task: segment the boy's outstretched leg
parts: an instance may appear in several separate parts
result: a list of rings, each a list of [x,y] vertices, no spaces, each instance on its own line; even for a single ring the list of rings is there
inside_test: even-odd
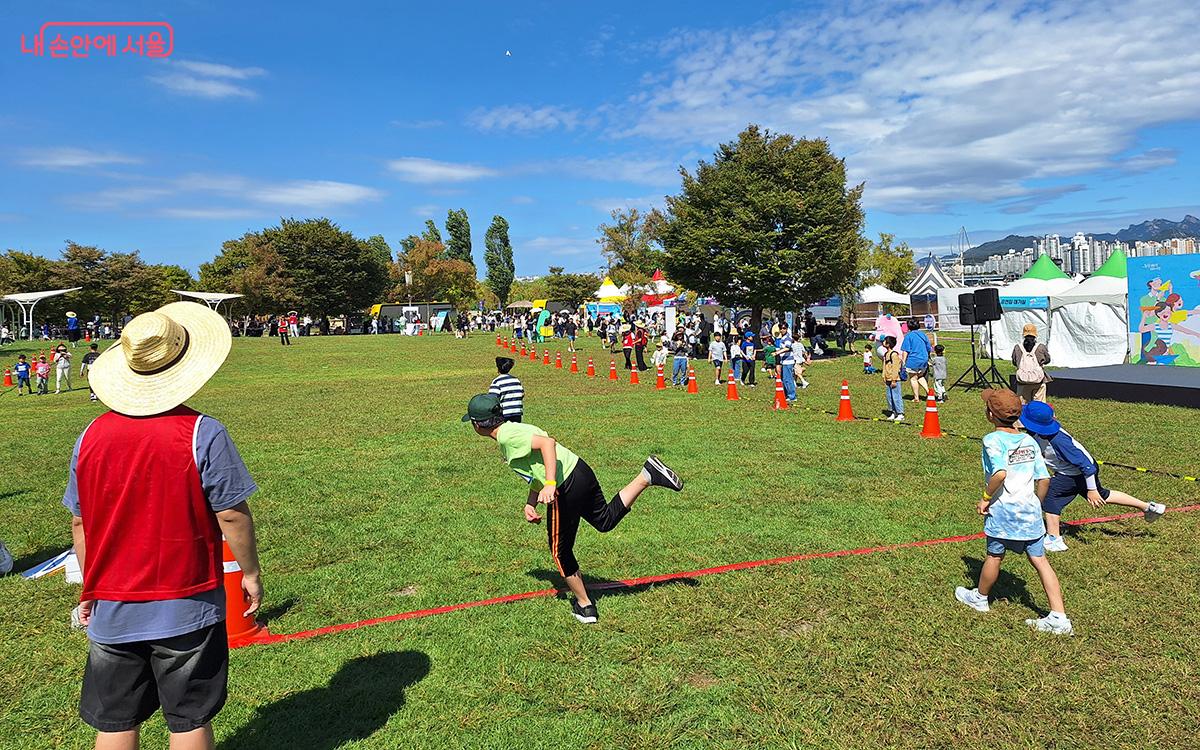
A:
[[[1154,522],[1166,512],[1167,508],[1161,503],[1143,501],[1126,493],[1119,491],[1110,491],[1105,502],[1132,508],[1142,511],[1146,522]]]
[[[651,455],[646,461],[641,472],[618,493],[622,502],[628,509],[645,489],[651,486],[660,486],[676,491],[682,491],[684,484],[683,480],[672,470],[656,456]]]
[[[1037,572],[1047,596],[1050,610],[1050,614],[1045,617],[1034,619],[1027,619],[1026,624],[1034,627],[1040,631],[1053,633],[1059,635],[1070,635],[1073,631],[1072,625],[1066,614],[1060,585],[1057,575],[1044,554],[1035,555],[1031,551],[1028,555],[1028,559]]]

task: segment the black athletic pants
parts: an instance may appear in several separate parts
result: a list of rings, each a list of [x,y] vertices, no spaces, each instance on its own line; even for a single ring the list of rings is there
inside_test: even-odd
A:
[[[625,361],[625,369],[630,370],[632,369],[631,358],[632,350],[629,348],[623,348],[623,350]]]
[[[644,360],[644,346],[636,346],[635,351],[637,366],[639,371],[644,371],[649,369]]]
[[[556,502],[548,507],[547,516],[548,538],[551,554],[561,575],[567,577],[579,572],[579,565],[573,553],[573,547],[580,520],[585,520],[601,533],[611,531],[629,511],[622,502],[619,493],[607,502],[602,489],[593,471],[581,458],[568,478],[560,485]]]

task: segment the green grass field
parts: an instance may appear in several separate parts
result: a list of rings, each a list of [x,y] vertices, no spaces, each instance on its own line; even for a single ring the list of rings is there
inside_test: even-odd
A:
[[[739,748],[744,747],[1191,748],[1200,729],[1199,604],[1196,540],[1200,514],[1169,514],[1152,527],[1133,519],[1069,531],[1070,551],[1053,557],[1078,635],[1068,639],[1033,633],[1022,623],[1046,605],[1037,577],[1024,559],[1007,559],[991,614],[980,616],[953,601],[953,586],[971,584],[984,555],[980,541],[762,568],[607,594],[599,599],[600,625],[578,626],[564,600],[543,599],[481,608],[231,653],[230,701],[214,725],[223,748]],[[226,423],[262,490],[250,501],[258,524],[270,629],[282,633],[546,587],[553,580],[543,527],[523,522],[524,485],[499,462],[496,446],[459,421],[467,400],[493,377],[493,338],[357,336],[302,340],[287,350],[270,340],[237,340],[226,366],[191,404]],[[771,412],[772,387],[764,383],[728,404],[705,363],[697,366],[700,395],[607,382],[523,362],[514,371],[527,385],[526,417],[587,459],[611,495],[631,477],[649,452],[661,454],[689,483],[681,495],[652,489],[614,532],[603,536],[583,525],[576,550],[586,575],[598,581],[691,570],[725,563],[978,533],[979,443],[962,439],[923,440],[917,436],[924,405],[909,405],[910,427],[863,421],[843,425],[816,411]],[[29,582],[14,575],[0,581],[0,747],[9,748],[83,747],[92,735],[75,713],[87,642],[68,622],[79,591],[58,577]],[[68,515],[60,504],[72,442],[97,411],[84,390],[57,397],[0,397],[0,536],[25,567],[69,545]],[[1059,416],[1100,459],[1196,475],[1195,410],[1060,399]],[[883,388],[853,357],[814,365],[799,404],[836,410],[840,380],[848,377],[857,413],[878,416]],[[1198,502],[1200,485],[1157,475],[1106,468],[1105,484],[1174,506]],[[953,392],[941,415],[944,429],[978,435],[987,429],[978,395]],[[165,746],[165,726],[157,716],[144,730],[145,747]],[[954,376],[969,363],[965,348],[950,349]],[[1097,515],[1078,500],[1066,518]],[[605,375],[609,357],[586,341]]]

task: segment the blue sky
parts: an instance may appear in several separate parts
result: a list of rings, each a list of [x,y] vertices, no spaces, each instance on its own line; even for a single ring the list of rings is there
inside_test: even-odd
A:
[[[359,235],[383,234],[391,244],[454,207],[468,209],[480,271],[484,233],[494,213],[509,219],[519,275],[543,273],[550,264],[582,271],[600,266],[595,229],[616,206],[652,206],[678,189],[677,166],[691,167],[750,122],[798,135],[827,138],[865,188],[869,233],[892,232],[919,248],[945,248],[962,225],[976,243],[1013,231],[1114,231],[1132,222],[1200,211],[1200,53],[1185,30],[1197,28],[1200,8],[1182,0],[1072,3],[936,2],[898,7],[890,3],[676,2],[345,3],[228,3],[195,1],[176,3],[8,3],[0,37],[0,246],[56,255],[68,239],[113,250],[139,249],[148,260],[195,267],[217,253],[222,241],[277,222],[280,216],[327,216]],[[58,59],[20,54],[20,34],[32,37],[43,22],[167,20],[175,28],[175,51],[169,60],[129,56]]]

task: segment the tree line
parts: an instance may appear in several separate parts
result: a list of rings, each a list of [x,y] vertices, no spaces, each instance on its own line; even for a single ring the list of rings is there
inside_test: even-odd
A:
[[[756,321],[764,309],[798,310],[836,294],[848,295],[872,282],[901,292],[914,271],[911,250],[884,233],[876,243],[863,237],[862,184],[848,186],[844,161],[833,154],[826,140],[776,134],[752,125],[691,171],[680,168],[681,192],[665,198],[665,210],[616,210],[598,229],[597,241],[606,273],[619,285],[629,284],[633,291],[625,305],[635,308],[654,271],[661,268],[676,286],[751,311]],[[241,310],[257,315],[295,308],[326,316],[358,312],[380,301],[449,301],[461,308],[483,305],[503,308],[510,300],[548,298],[575,306],[591,298],[602,279],[595,273],[567,273],[559,266],[533,282],[517,282],[507,220],[495,215],[485,234],[483,281],[475,266],[468,213],[458,208],[447,213],[444,229],[428,219],[422,231],[403,237],[395,251],[380,234],[360,239],[326,218],[281,220],[280,224],[224,242],[215,259],[202,265],[196,281],[180,266],[147,264],[135,253],[111,253],[70,242],[59,261],[11,250],[0,258],[0,293],[84,285],[78,298],[47,304],[47,313],[72,304],[79,312],[136,313],[172,299],[169,288],[242,293]]]

